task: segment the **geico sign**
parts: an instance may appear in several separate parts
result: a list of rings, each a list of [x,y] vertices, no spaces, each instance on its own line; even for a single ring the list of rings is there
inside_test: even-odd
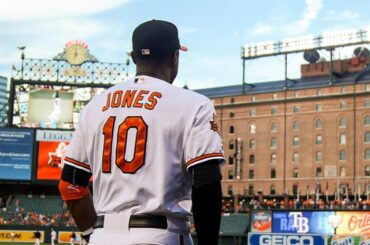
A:
[[[308,236],[302,235],[301,236],[295,235],[261,235],[259,238],[259,244],[262,245],[314,245],[314,239],[312,236]]]

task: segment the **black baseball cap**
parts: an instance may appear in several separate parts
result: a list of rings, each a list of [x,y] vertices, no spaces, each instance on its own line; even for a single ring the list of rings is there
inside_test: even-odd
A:
[[[188,49],[184,46],[180,45],[178,34],[178,30],[176,26],[172,23],[166,21],[158,20],[151,20],[141,24],[134,30],[132,38],[133,49],[133,53],[135,57],[146,58],[154,58],[163,57],[168,55],[178,50],[187,51]]]

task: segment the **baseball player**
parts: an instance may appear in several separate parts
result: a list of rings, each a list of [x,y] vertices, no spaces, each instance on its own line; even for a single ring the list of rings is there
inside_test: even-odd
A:
[[[34,242],[35,245],[40,245],[41,233],[38,229],[35,233],[34,231],[35,244]]]
[[[90,244],[99,245],[146,244],[189,245],[193,244],[190,234],[190,224],[188,218],[191,214],[191,204],[199,245],[210,245],[217,244],[221,212],[221,179],[220,166],[225,160],[214,108],[209,99],[195,92],[172,86],[178,71],[179,57],[179,50],[186,51],[186,47],[180,45],[176,26],[168,21],[152,20],[139,25],[134,31],[132,37],[133,47],[132,58],[137,67],[136,76],[110,88],[100,95],[94,97],[81,113],[79,124],[68,147],[59,188],[62,196],[69,206],[76,223],[85,238],[90,238]],[[93,175],[93,199],[89,194],[88,184]]]
[[[57,234],[55,230],[52,228],[51,231],[50,235],[51,237],[51,244],[54,245],[55,245],[55,242],[57,238]]]

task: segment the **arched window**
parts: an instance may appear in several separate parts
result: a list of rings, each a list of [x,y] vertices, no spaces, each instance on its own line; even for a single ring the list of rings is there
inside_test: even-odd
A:
[[[315,123],[315,124],[316,129],[321,129],[322,127],[322,120],[321,119],[317,119]]]
[[[365,152],[365,158],[366,160],[370,160],[370,149],[366,149]]]
[[[277,130],[277,125],[274,121],[271,125],[271,132],[276,132]]]
[[[230,140],[229,143],[229,150],[233,150],[234,148],[234,140]]]
[[[271,163],[274,164],[276,163],[276,153],[272,153],[271,156]]]
[[[370,166],[365,166],[365,176],[370,176]]]
[[[229,127],[229,133],[232,134],[234,133],[234,126],[232,125],[230,126]]]
[[[256,132],[256,127],[255,123],[251,123],[250,126],[249,132],[252,134],[255,134]]]
[[[298,121],[294,121],[293,124],[293,130],[299,130],[299,122]]]
[[[364,121],[365,126],[366,125],[370,125],[370,116],[365,116]]]
[[[255,149],[256,145],[256,143],[254,139],[251,139],[249,143],[249,149]]]
[[[233,165],[233,161],[235,159],[231,156],[229,156],[229,165]]]
[[[364,136],[365,143],[370,143],[370,132],[366,132]]]
[[[346,127],[347,123],[347,121],[345,117],[340,117],[339,122],[339,127],[343,128]]]
[[[339,152],[339,160],[343,161],[346,160],[346,151],[342,150]]]

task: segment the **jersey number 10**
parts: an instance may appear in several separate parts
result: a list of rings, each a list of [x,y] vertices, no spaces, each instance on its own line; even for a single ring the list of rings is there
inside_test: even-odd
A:
[[[142,117],[135,116],[133,117],[127,117],[119,126],[116,135],[117,140],[115,145],[116,155],[115,164],[120,168],[123,173],[134,173],[144,165],[145,157],[145,151],[147,136],[147,126]],[[116,117],[111,115],[105,123],[103,127],[104,143],[103,155],[102,160],[102,173],[111,173],[111,167],[112,147]],[[130,162],[125,159],[128,130],[132,128],[136,128],[137,132],[133,158]]]

